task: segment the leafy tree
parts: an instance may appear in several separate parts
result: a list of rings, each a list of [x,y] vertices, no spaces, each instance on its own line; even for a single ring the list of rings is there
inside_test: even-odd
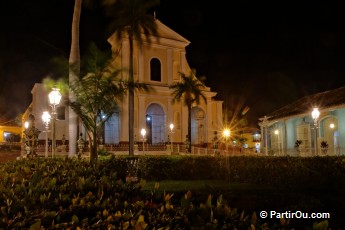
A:
[[[69,105],[82,121],[87,131],[87,134],[90,141],[90,163],[97,163],[97,132],[112,115],[119,110],[119,105],[126,91],[126,84],[118,77],[121,70],[114,69],[111,63],[111,52],[101,52],[93,43],[90,47],[89,54],[81,61],[80,77],[70,83],[70,90],[75,97],[73,101],[69,101]]]
[[[105,0],[103,1],[106,10],[106,14],[112,18],[109,24],[109,32],[115,32],[117,40],[122,42],[122,38],[128,36],[129,42],[129,81],[134,83],[133,68],[133,56],[134,40],[138,42],[141,46],[143,42],[143,33],[147,43],[151,43],[150,35],[157,35],[157,25],[153,16],[146,13],[151,9],[151,8],[159,4],[159,0],[119,0],[115,1]],[[129,120],[128,124],[129,132],[129,155],[134,156],[134,87],[129,87],[128,98],[128,106]]]
[[[205,88],[204,82],[206,78],[202,76],[198,79],[196,76],[196,72],[193,68],[188,76],[183,73],[180,73],[181,77],[181,81],[175,83],[168,87],[174,91],[172,92],[173,98],[173,103],[183,101],[184,105],[188,107],[188,140],[191,144],[191,115],[192,105],[200,105],[200,99],[202,99],[206,102],[206,98],[203,92],[204,86]],[[188,152],[190,152],[190,144],[189,146]]]
[[[90,141],[90,162],[94,164],[97,160],[98,155],[97,152],[97,137],[98,131],[113,115],[115,113],[119,111],[119,105],[122,101],[124,96],[129,89],[135,89],[147,91],[151,89],[147,84],[135,83],[124,80],[119,77],[122,70],[114,68],[112,64],[111,51],[105,52],[100,51],[94,43],[92,43],[86,56],[82,58],[80,69],[80,77],[69,84],[70,92],[72,92],[75,98],[72,102],[70,99],[68,103],[75,113],[81,120],[86,129],[87,134]]]
[[[80,28],[80,22],[82,7],[82,5],[88,8],[93,8],[97,5],[98,1],[94,0],[74,0],[74,5],[72,21],[71,34],[71,45],[69,59],[68,61],[70,66],[69,77],[69,84],[78,78],[80,73],[80,31],[79,26]],[[69,112],[69,119],[68,117],[69,125],[69,155],[72,156],[76,154],[76,150],[77,148],[76,144],[78,135],[77,132],[78,118],[72,109],[70,107]],[[71,101],[75,100],[73,92],[69,92],[68,96]]]

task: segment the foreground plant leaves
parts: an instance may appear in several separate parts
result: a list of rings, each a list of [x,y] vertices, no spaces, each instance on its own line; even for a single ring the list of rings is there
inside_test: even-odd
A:
[[[187,191],[180,199],[173,194],[164,191],[163,195],[158,196],[159,182],[154,185],[150,194],[143,193],[142,188],[146,186],[146,181],[142,179],[138,180],[124,180],[128,176],[122,173],[126,161],[122,159],[113,159],[101,162],[96,166],[92,166],[87,162],[71,159],[39,159],[31,161],[19,161],[0,166],[0,205],[1,216],[0,229],[93,229],[189,229],[207,225],[209,229],[267,229],[268,224],[262,223],[258,219],[255,212],[250,214],[242,210],[239,215],[237,208],[231,208],[222,195],[214,198],[210,193],[204,202],[199,204],[193,204],[191,191]],[[314,224],[315,228],[324,229],[327,221]],[[278,228],[283,225],[279,222],[274,224]],[[284,221],[284,227],[288,227],[289,223]]]

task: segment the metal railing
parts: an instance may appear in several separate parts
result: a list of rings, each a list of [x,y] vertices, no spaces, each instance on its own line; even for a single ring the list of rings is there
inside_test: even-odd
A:
[[[301,157],[322,156],[336,156],[345,155],[345,147],[341,146],[335,148],[331,147],[326,149],[318,148],[315,154],[314,148],[303,148],[299,149],[295,148],[285,149],[276,149],[272,148],[268,149],[267,154],[265,149],[263,149],[258,153],[251,149],[247,149],[236,146],[229,146],[228,150],[224,149],[216,149],[208,147],[191,146],[191,153],[187,153],[185,144],[178,143],[174,143],[171,151],[170,145],[165,143],[155,144],[144,144],[144,152],[143,149],[143,144],[138,142],[137,146],[136,153],[139,154],[143,152],[146,154],[160,154],[164,155],[175,154],[188,154],[197,156],[214,155],[234,155],[232,156],[241,155],[276,156],[297,156]],[[123,143],[121,144],[106,144],[102,146],[105,150],[114,153],[124,153],[128,152],[128,143]],[[61,154],[68,153],[68,145],[57,145],[57,153]],[[40,143],[37,147],[37,152],[41,153],[45,152],[45,145]],[[22,143],[11,143],[11,146],[20,146]],[[89,152],[88,146],[85,144],[84,153]],[[9,143],[0,142],[0,146],[5,146]],[[51,152],[51,146],[49,146],[49,152]]]
[[[271,148],[273,149],[268,149],[267,154],[269,156],[297,156],[302,157],[323,156],[338,156],[345,155],[345,147],[340,146],[333,148],[334,147],[324,148],[318,148],[316,152],[314,148],[303,148],[299,149],[295,148],[285,149],[277,149]],[[266,150],[264,149],[263,148],[262,152],[265,156],[266,154]]]

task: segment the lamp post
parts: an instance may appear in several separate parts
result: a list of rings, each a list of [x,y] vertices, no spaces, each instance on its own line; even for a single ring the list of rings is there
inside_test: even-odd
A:
[[[50,92],[48,96],[49,98],[49,102],[52,108],[52,157],[54,157],[56,149],[56,145],[55,130],[56,112],[56,108],[59,104],[62,96],[58,88],[53,88],[51,92]]]
[[[173,133],[174,125],[172,122],[169,127],[170,127],[170,131],[171,141],[171,152],[173,152]]]
[[[48,139],[49,125],[51,117],[51,115],[46,111],[44,111],[42,115],[42,119],[45,127],[45,134],[46,132],[45,139],[45,156],[47,159],[48,155]]]
[[[141,130],[141,134],[143,138],[143,153],[144,155],[144,150],[145,144],[144,146],[145,140],[146,131],[147,130],[143,129]]]
[[[314,121],[314,152],[316,156],[318,154],[317,145],[317,125],[318,119],[320,115],[320,113],[317,107],[315,107],[312,112],[311,115]]]
[[[223,130],[223,136],[225,137],[226,147],[226,151],[228,154],[228,139],[230,135],[230,130],[227,128]]]
[[[275,140],[277,151],[278,149],[278,153],[280,156],[280,149],[279,134],[279,130],[275,130],[274,133],[276,136],[276,142]]]
[[[335,124],[333,123],[330,124],[330,128],[332,131],[332,139],[333,145],[334,147],[334,141],[335,143],[334,139],[335,140],[334,136],[334,132]]]

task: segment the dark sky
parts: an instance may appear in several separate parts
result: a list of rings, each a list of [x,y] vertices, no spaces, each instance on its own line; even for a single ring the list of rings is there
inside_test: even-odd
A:
[[[247,115],[251,123],[256,123],[258,117],[273,111],[302,96],[335,88],[345,85],[345,64],[344,27],[345,15],[340,1],[268,1],[246,0],[230,1],[162,0],[156,11],[157,18],[191,42],[187,49],[187,59],[191,67],[197,69],[197,74],[206,76],[208,85],[214,91],[218,92],[217,98],[223,101],[230,110],[240,113],[244,106],[251,107]],[[63,55],[68,57],[70,45],[70,34],[73,0],[13,0],[0,2],[1,15],[0,40],[0,108],[1,116],[11,117],[23,112],[30,102],[31,96],[30,92],[35,82],[40,82],[51,70],[47,63],[54,56]],[[104,45],[105,20],[100,16],[99,12],[82,9],[81,31],[82,49],[92,40]]]

